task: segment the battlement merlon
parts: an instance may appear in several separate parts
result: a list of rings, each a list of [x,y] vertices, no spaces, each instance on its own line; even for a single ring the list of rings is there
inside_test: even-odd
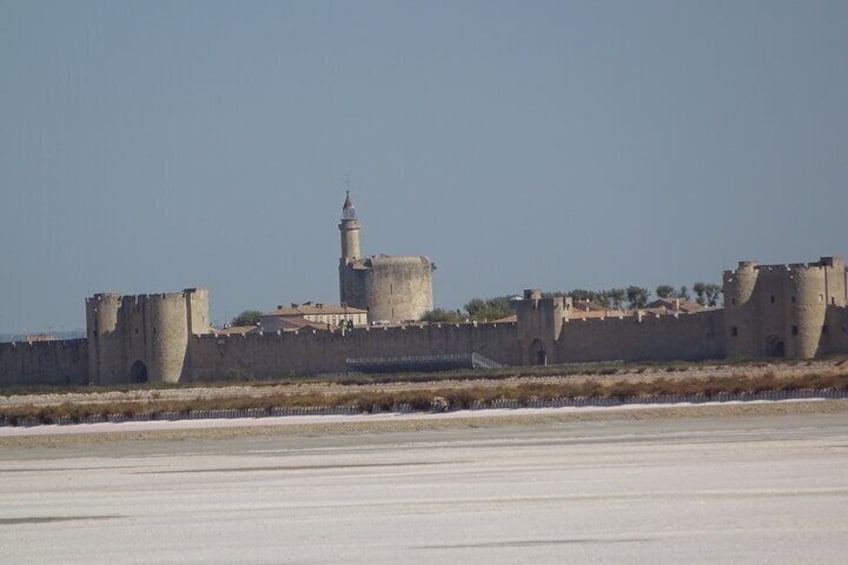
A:
[[[827,268],[837,270],[845,270],[845,262],[843,258],[839,256],[827,256],[819,258],[819,261],[806,263],[794,263],[763,265],[759,265],[757,261],[740,261],[736,270],[724,270],[724,279],[731,278],[740,274],[753,271],[779,273],[788,273],[801,272],[813,269]]]
[[[132,298],[161,297],[161,298],[170,297],[184,297],[191,294],[208,295],[208,289],[205,287],[190,287],[177,292],[151,293],[142,293],[130,295],[112,292],[108,292],[96,293],[85,300],[98,300]]]
[[[90,302],[117,301],[121,300],[122,295],[118,293],[105,292],[107,293],[96,293],[89,297],[85,299],[87,303]]]

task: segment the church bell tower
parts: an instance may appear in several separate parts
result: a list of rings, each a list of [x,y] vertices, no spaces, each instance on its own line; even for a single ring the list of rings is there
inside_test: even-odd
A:
[[[360,230],[361,226],[360,222],[356,217],[356,211],[350,196],[349,191],[346,191],[346,196],[342,210],[342,217],[339,226],[341,238],[341,255],[342,263],[348,263],[357,259],[361,258],[360,241]]]

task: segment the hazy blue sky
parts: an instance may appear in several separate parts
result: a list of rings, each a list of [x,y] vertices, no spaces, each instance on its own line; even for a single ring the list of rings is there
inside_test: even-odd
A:
[[[434,280],[436,305],[455,309],[472,297],[519,292],[524,288],[563,289],[720,281],[721,271],[746,258],[768,263],[812,261],[823,255],[848,255],[845,225],[848,191],[848,2],[797,1],[377,2],[52,2],[0,0],[0,331],[12,332],[84,327],[84,297],[97,292],[164,292],[200,285],[210,288],[213,319],[222,321],[246,308],[269,309],[282,302],[338,301],[339,220],[346,173],[363,226],[363,253],[429,255],[439,266]]]

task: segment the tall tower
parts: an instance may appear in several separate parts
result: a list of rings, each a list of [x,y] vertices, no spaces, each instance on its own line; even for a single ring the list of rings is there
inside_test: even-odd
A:
[[[360,236],[361,223],[356,217],[356,212],[348,190],[346,196],[342,210],[342,217],[338,227],[340,231],[341,243],[341,256],[339,263],[340,304],[367,309],[367,302],[365,296],[367,270],[356,267],[361,263]]]
[[[342,304],[368,310],[369,322],[419,320],[424,313],[433,309],[432,292],[432,273],[434,266],[428,257],[413,257],[381,255],[363,258],[360,249],[360,222],[356,217],[355,208],[347,191],[339,227],[341,238],[341,256],[339,264],[340,299]]]
[[[360,222],[356,217],[356,212],[348,191],[346,191],[346,196],[342,210],[342,218],[339,227],[341,238],[341,258],[343,263],[347,263],[355,260],[361,258],[360,241],[360,230],[361,226]]]

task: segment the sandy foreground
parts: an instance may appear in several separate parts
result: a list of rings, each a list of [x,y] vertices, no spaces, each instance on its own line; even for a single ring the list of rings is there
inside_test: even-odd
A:
[[[446,414],[292,418],[248,420],[100,424],[62,428],[3,429],[0,453],[0,563],[82,565],[153,563],[164,565],[274,565],[312,563],[368,565],[454,563],[489,565],[584,563],[656,564],[703,563],[843,564],[848,553],[848,481],[848,404],[845,400],[684,406],[479,411]]]
[[[0,447],[47,446],[152,440],[163,441],[193,439],[226,439],[251,436],[281,435],[288,436],[308,436],[324,434],[341,434],[512,426],[533,426],[569,422],[579,422],[713,418],[766,415],[831,414],[848,413],[848,399],[832,400],[810,400],[770,401],[659,405],[631,405],[616,407],[568,407],[564,408],[512,409],[402,414],[392,413],[345,416],[306,416],[109,423],[66,425],[46,425],[30,427],[0,427]]]

